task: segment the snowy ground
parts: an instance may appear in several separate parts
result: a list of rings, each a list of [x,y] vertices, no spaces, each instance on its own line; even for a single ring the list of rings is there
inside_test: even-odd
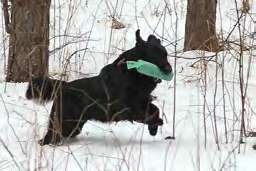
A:
[[[228,144],[225,139],[221,67],[218,67],[216,80],[216,66],[215,62],[209,62],[207,68],[206,105],[206,137],[204,133],[203,97],[205,89],[203,85],[204,77],[200,74],[204,67],[198,63],[195,68],[189,66],[196,61],[196,57],[213,55],[211,53],[195,52],[182,53],[186,11],[186,5],[185,0],[178,3],[169,2],[169,9],[164,12],[165,1],[146,1],[142,0],[134,1],[102,1],[98,0],[90,1],[63,1],[57,2],[53,0],[51,10],[51,44],[50,73],[57,78],[63,71],[69,76],[65,79],[71,80],[97,74],[104,65],[112,61],[124,50],[134,46],[134,33],[137,28],[141,29],[142,38],[146,39],[149,34],[154,33],[159,37],[163,37],[163,43],[168,50],[170,56],[169,61],[173,66],[175,49],[174,45],[176,32],[178,41],[177,48],[178,56],[184,58],[178,58],[176,71],[177,87],[175,131],[176,140],[165,140],[165,137],[172,135],[174,100],[174,86],[173,81],[161,83],[153,93],[158,96],[155,102],[162,110],[166,116],[165,123],[155,138],[151,137],[148,133],[147,127],[138,123],[133,124],[126,122],[121,122],[117,124],[103,124],[96,122],[90,122],[86,123],[81,134],[75,140],[71,140],[64,145],[56,147],[48,146],[41,147],[36,142],[45,134],[48,118],[52,103],[41,106],[25,99],[24,94],[26,90],[27,83],[16,84],[1,82],[0,88],[0,170],[89,170],[110,171],[119,170],[124,171],[129,170],[160,171],[164,170],[173,171],[190,171],[197,170],[208,171],[212,170],[243,171],[255,171],[256,152],[251,148],[256,141],[255,137],[245,139],[246,143],[240,146],[240,153],[238,153],[239,130],[241,122],[241,105],[238,72],[237,56],[235,50],[222,52],[217,56],[220,64],[224,59],[225,83],[225,108],[227,119]],[[256,119],[254,111],[256,107],[256,99],[254,93],[256,89],[256,65],[252,57],[250,74],[248,81],[246,104],[246,129],[251,130],[256,129]],[[236,22],[236,16],[234,0],[226,0],[220,5],[217,17],[217,29],[223,31],[227,36]],[[0,51],[0,80],[4,79],[4,54],[9,52],[3,47],[8,47],[8,41],[5,41],[6,36],[1,26]],[[114,14],[114,7],[118,7],[115,14],[127,27],[120,30],[111,30],[109,15]],[[213,116],[214,108],[216,110],[220,151],[215,142],[215,134]],[[248,62],[255,52],[249,51],[244,54],[244,74],[246,77]],[[247,18],[246,23],[247,37],[251,30],[251,20]],[[230,37],[231,41],[239,38],[237,30]],[[176,19],[175,14],[177,8],[178,21],[177,32],[175,30]],[[214,92],[217,84],[216,106],[214,107]],[[68,62],[67,59],[74,51],[79,51]],[[59,50],[53,50],[63,45],[67,45]],[[248,44],[252,44],[251,39],[246,39]],[[207,141],[205,146],[205,136]]]

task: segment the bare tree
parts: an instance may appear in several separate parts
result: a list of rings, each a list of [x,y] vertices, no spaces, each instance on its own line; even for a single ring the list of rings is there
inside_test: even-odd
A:
[[[185,30],[185,34],[184,51],[195,50],[216,51],[220,50],[219,49],[219,44],[216,35],[215,27],[216,17],[216,12],[217,0],[188,0],[187,7],[187,12]]]
[[[9,41],[9,51],[6,81],[10,82],[21,82],[28,81],[31,75],[37,76],[48,73],[49,45],[49,16],[50,6],[51,0],[9,0],[11,3],[11,20],[9,20],[8,5],[8,0],[2,0],[3,4],[4,14],[5,20],[6,32],[10,34]]]

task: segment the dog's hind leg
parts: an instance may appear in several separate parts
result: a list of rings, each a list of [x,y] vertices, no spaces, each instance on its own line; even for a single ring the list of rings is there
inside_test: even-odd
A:
[[[55,112],[59,110],[58,109],[56,104],[55,101],[52,107],[50,116],[49,121],[48,129],[46,134],[43,139],[39,140],[39,144],[43,146],[43,145],[52,144],[56,145],[57,144],[61,142],[61,135],[60,120],[57,112]]]

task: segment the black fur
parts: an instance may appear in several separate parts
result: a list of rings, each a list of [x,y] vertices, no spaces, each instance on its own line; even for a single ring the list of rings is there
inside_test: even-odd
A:
[[[122,63],[130,59],[136,61],[140,59],[156,64],[163,72],[168,73],[172,72],[171,67],[167,59],[167,51],[160,43],[159,39],[152,35],[149,36],[147,41],[143,41],[138,30],[136,33],[136,46],[120,55],[113,63],[108,65],[103,68],[98,76],[76,80],[65,84],[61,84],[60,89],[56,92],[50,116],[48,130],[44,138],[38,142],[42,145],[59,143],[62,137],[74,137],[80,133],[84,124],[89,120],[95,120],[103,122],[121,121],[126,120],[133,122],[134,121],[140,122],[148,125],[149,132],[153,136],[157,134],[158,126],[163,124],[163,120],[159,118],[159,110],[152,102],[151,92],[154,90],[157,84],[156,79],[139,73],[134,70],[127,70],[126,65]],[[36,85],[40,91],[40,87],[43,87],[45,95],[41,96],[46,100],[50,100],[48,94],[53,94],[54,89],[49,86],[42,86],[43,80],[47,80],[52,86],[51,79],[47,78],[38,78],[36,79],[32,79],[31,85]],[[31,91],[29,86],[26,94],[30,94]]]
[[[53,100],[54,96],[55,96],[54,93],[57,92],[60,87],[68,82],[64,81],[53,79],[48,78],[48,77],[41,76],[36,78],[32,77],[30,82],[29,83],[26,93],[26,98],[30,100],[36,100],[42,103]]]

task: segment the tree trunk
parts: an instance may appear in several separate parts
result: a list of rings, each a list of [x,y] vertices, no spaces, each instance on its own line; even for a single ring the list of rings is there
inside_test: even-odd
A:
[[[188,0],[187,9],[186,23],[185,28],[185,34],[184,51],[195,50],[215,51],[215,52],[219,50],[219,44],[216,35],[215,28],[216,16],[216,12],[217,0]]]
[[[9,46],[9,52],[7,74],[6,81],[10,82],[23,82],[28,81],[31,76],[36,76],[43,75],[48,73],[49,45],[49,13],[51,0],[11,0],[11,14]]]

